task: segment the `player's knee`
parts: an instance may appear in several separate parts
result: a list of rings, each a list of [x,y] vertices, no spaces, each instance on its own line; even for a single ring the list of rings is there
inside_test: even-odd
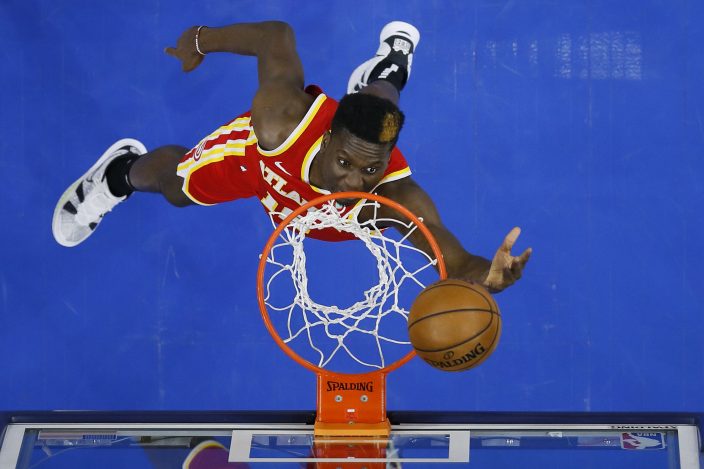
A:
[[[189,150],[185,147],[177,145],[169,145],[161,148],[165,153],[170,156],[168,157],[176,160],[177,164]]]
[[[179,189],[179,192],[163,193],[168,202],[172,205],[179,208],[189,206],[195,203],[190,199]]]
[[[183,178],[174,174],[173,177],[166,181],[162,181],[160,185],[160,191],[162,194],[170,204],[176,207],[186,207],[195,203],[183,192]]]

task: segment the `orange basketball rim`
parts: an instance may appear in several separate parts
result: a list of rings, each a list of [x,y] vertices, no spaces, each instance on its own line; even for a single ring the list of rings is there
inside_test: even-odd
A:
[[[428,242],[437,261],[437,269],[442,280],[447,277],[446,269],[439,245],[430,231],[421,220],[405,207],[390,199],[376,194],[360,192],[338,192],[317,198],[301,206],[286,217],[276,228],[269,238],[263,250],[258,267],[257,280],[257,293],[259,307],[267,329],[278,345],[293,360],[315,373],[317,377],[317,408],[314,434],[319,437],[338,436],[389,436],[390,426],[386,413],[386,375],[406,363],[416,355],[412,347],[408,354],[384,367],[371,372],[355,374],[341,373],[321,368],[298,355],[280,336],[270,318],[265,299],[265,271],[268,258],[273,247],[283,230],[297,217],[313,208],[338,199],[347,199],[370,200],[391,208],[405,217],[422,232]]]

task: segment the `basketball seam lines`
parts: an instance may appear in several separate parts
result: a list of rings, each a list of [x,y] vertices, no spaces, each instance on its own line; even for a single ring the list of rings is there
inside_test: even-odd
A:
[[[485,359],[492,353],[498,340],[499,335],[501,330],[501,325],[500,323],[498,328],[497,326],[496,332],[493,338],[491,344],[487,348]],[[472,363],[470,362],[464,367],[454,370],[446,370],[449,371],[463,371],[478,365],[477,363]],[[479,363],[480,365],[483,361]]]
[[[492,324],[494,320],[494,314],[496,313],[491,312],[491,319],[487,325],[483,329],[473,336],[463,341],[456,344],[451,345],[441,349],[424,349],[416,348],[417,351],[424,352],[437,352],[446,351],[453,348],[457,347],[473,340],[477,337],[483,334]]]
[[[485,296],[482,291],[472,287],[472,284],[462,281],[457,280],[457,282],[463,282],[461,283],[455,283],[454,279],[446,279],[448,280],[438,282],[434,284],[427,287],[422,293],[424,294],[427,292],[436,288],[448,285],[448,281],[452,282],[451,285],[460,287],[465,288],[477,293],[481,296],[483,300],[487,302],[489,308],[491,309],[492,304]],[[498,307],[496,312],[498,313]]]
[[[409,332],[414,325],[424,320],[440,315],[449,313],[464,312],[486,312],[492,314],[498,314],[494,311],[489,309],[477,308],[461,308],[459,309],[445,310],[428,315],[418,319],[408,324],[407,328],[408,326]]]

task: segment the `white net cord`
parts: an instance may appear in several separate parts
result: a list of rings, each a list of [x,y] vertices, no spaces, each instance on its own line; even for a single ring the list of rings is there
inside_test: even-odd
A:
[[[406,282],[414,283],[420,290],[424,285],[417,276],[422,272],[436,265],[436,260],[410,244],[409,237],[418,227],[414,224],[376,217],[380,205],[376,202],[367,201],[355,207],[352,214],[342,215],[343,209],[336,207],[335,202],[328,202],[318,209],[311,210],[290,222],[280,234],[279,241],[272,248],[267,259],[267,276],[265,290],[265,302],[271,316],[286,314],[286,335],[279,331],[283,342],[289,343],[297,339],[306,340],[318,359],[318,367],[325,368],[338,353],[345,353],[356,362],[367,367],[382,368],[387,365],[384,355],[386,343],[409,347],[404,328],[393,336],[385,336],[379,332],[382,321],[392,316],[401,316],[407,322],[408,311],[399,304],[399,291]],[[378,283],[364,291],[360,300],[345,308],[334,305],[318,304],[309,293],[309,282],[306,267],[307,259],[303,244],[309,230],[332,228],[355,235],[366,247],[375,260],[378,277]],[[290,280],[295,294],[290,304],[274,304],[272,292],[276,282]],[[360,334],[372,338],[376,346],[376,352],[370,355],[369,350],[364,350],[364,357],[354,351],[354,337]],[[400,240],[384,236],[384,231],[379,227],[402,224],[405,235]],[[363,208],[371,208],[374,215],[369,222],[357,223],[356,218]],[[413,271],[403,265],[402,258],[410,253],[423,261],[413,263]],[[276,225],[275,217],[285,218],[279,213],[271,213],[272,223]],[[321,345],[321,339],[329,342]]]

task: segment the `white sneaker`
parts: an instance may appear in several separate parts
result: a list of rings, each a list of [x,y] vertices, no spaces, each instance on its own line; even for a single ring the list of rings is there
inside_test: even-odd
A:
[[[129,153],[138,154],[143,154],[147,152],[145,146],[139,141],[132,139],[122,139],[110,146],[94,165],[65,191],[59,200],[54,211],[52,223],[52,231],[57,242],[63,246],[70,247],[78,245],[92,234],[106,213],[112,210],[114,206],[126,199],[126,196],[116,197],[110,192],[105,176],[105,170],[110,162],[118,157]]]
[[[380,45],[376,55],[356,68],[352,73],[349,79],[347,93],[350,94],[356,93],[366,86],[370,74],[378,63],[388,57],[395,63],[400,66],[405,66],[408,74],[407,79],[410,77],[413,54],[419,42],[420,34],[418,30],[412,25],[408,23],[400,21],[394,21],[387,24],[382,30],[380,34]]]

